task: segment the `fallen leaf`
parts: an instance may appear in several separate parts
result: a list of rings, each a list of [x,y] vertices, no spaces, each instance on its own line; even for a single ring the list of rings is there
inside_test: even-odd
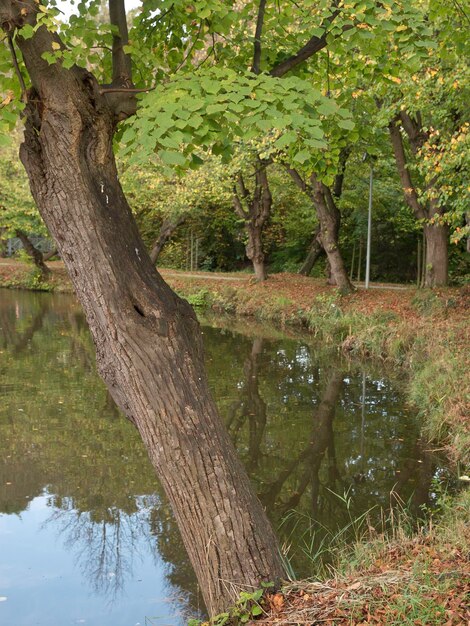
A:
[[[274,594],[270,600],[273,610],[278,612],[282,610],[283,606],[284,606],[285,600],[283,595],[279,593],[275,594],[275,596]]]

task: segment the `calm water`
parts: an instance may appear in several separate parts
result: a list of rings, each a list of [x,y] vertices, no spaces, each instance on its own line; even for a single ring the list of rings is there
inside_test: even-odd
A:
[[[198,590],[171,513],[134,428],[118,412],[95,371],[93,347],[81,311],[71,296],[8,291],[0,291],[0,624],[16,626],[84,624],[88,626],[178,626],[202,607]],[[310,575],[313,567],[303,552],[315,534],[317,544],[328,531],[333,532],[372,507],[388,507],[392,489],[415,510],[428,501],[431,479],[437,470],[436,461],[421,445],[413,411],[404,404],[401,379],[391,373],[325,357],[306,339],[291,339],[263,328],[218,321],[219,328],[203,323],[209,377],[220,410],[255,487],[286,547],[297,575]]]

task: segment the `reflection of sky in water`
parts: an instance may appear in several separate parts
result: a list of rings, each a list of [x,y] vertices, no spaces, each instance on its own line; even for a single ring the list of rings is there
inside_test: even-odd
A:
[[[178,605],[171,597],[172,591],[165,579],[163,565],[156,566],[144,536],[136,537],[136,555],[132,562],[133,575],[126,578],[125,588],[110,600],[90,590],[90,581],[86,580],[77,564],[82,555],[83,546],[76,544],[69,550],[64,550],[64,540],[56,523],[51,522],[51,510],[46,495],[35,498],[21,515],[0,515],[0,597],[6,598],[0,605],[0,623],[10,626],[61,626],[77,624],[88,626],[102,626],[106,624],[117,626],[177,625],[185,623],[184,619],[178,616]],[[109,571],[106,576],[113,579],[115,572]]]

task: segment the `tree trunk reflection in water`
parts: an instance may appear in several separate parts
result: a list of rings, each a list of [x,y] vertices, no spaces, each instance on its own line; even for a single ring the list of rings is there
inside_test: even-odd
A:
[[[312,503],[315,514],[318,508],[319,478],[319,472],[326,450],[334,450],[334,437],[332,425],[335,416],[336,406],[342,389],[343,377],[342,372],[336,370],[328,372],[329,380],[325,390],[322,395],[320,403],[314,414],[314,423],[308,444],[302,452],[282,471],[277,480],[272,483],[259,497],[269,509],[274,508],[284,513],[298,505],[301,498],[310,483],[312,488]],[[305,462],[306,467],[299,480],[297,488],[289,500],[275,504],[278,497],[285,483],[298,467]],[[330,475],[338,476],[337,470]],[[331,457],[330,462],[335,462],[335,458]]]
[[[266,404],[260,394],[258,377],[259,369],[259,358],[263,350],[263,338],[254,338],[250,354],[244,364],[244,382],[242,392],[239,399],[230,407],[227,428],[232,439],[236,445],[239,433],[247,419],[249,426],[248,461],[246,467],[250,473],[258,467],[261,454],[261,446],[266,426]],[[237,417],[237,411],[241,409],[240,413]]]

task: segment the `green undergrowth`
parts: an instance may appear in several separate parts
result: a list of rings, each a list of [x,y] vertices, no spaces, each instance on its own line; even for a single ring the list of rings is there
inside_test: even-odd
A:
[[[441,598],[452,598],[463,578],[468,580],[468,556],[470,548],[470,488],[465,488],[457,495],[451,496],[443,492],[439,497],[437,509],[431,514],[425,514],[417,530],[405,511],[396,512],[396,518],[385,533],[379,533],[365,541],[360,541],[340,553],[334,568],[335,576],[353,579],[392,569],[406,573],[398,590],[388,597],[383,623],[392,626],[406,624],[440,625],[458,623],[450,619]]]
[[[262,587],[254,591],[241,591],[238,598],[232,607],[226,611],[217,615],[210,620],[210,626],[239,626],[263,616],[265,612],[262,606],[263,598],[266,592],[274,587],[274,583],[262,583]],[[209,622],[203,622],[197,619],[190,619],[187,626],[203,626]]]
[[[387,565],[397,558],[397,564],[405,563],[420,568],[420,559],[427,560],[429,551],[433,555],[433,550],[417,550],[415,546],[428,545],[436,549],[444,546],[447,553],[459,552],[466,557],[470,548],[470,488],[463,484],[458,494],[449,494],[444,483],[440,483],[436,480],[433,488],[439,492],[437,502],[432,511],[423,509],[421,517],[416,520],[403,503],[396,503],[387,514],[382,524],[382,528],[371,528],[357,541],[336,552],[336,557],[332,570],[337,576],[352,576],[375,567]]]
[[[46,280],[39,269],[28,264],[27,269],[18,273],[13,273],[8,276],[0,276],[0,287],[15,289],[24,289],[32,291],[41,291],[50,292],[58,290],[52,281]]]

